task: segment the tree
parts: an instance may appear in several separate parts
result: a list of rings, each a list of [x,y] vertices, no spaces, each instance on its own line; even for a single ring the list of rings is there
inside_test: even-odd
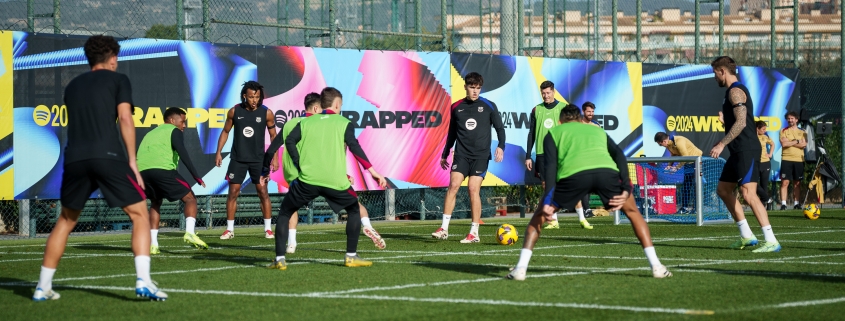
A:
[[[178,40],[178,34],[176,25],[168,25],[156,24],[152,26],[147,30],[145,34],[145,38],[160,39],[169,39]]]

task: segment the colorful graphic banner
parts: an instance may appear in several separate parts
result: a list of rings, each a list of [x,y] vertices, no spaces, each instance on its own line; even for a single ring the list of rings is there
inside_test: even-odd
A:
[[[712,68],[708,65],[697,66],[691,65],[677,66],[650,64],[645,64],[642,85],[643,89],[644,147],[644,154],[648,156],[669,156],[668,150],[654,143],[654,135],[659,131],[688,138],[706,154],[724,135],[725,128],[718,118],[718,112],[722,110],[726,88],[720,88],[714,78]],[[767,122],[767,134],[774,142],[771,176],[772,181],[779,180],[781,157],[780,130],[786,127],[785,115],[788,110],[798,111],[800,107],[798,84],[798,69],[773,69],[757,67],[739,67],[737,74],[740,82],[748,88],[754,107],[753,113],[756,120]],[[726,159],[730,154],[726,147],[721,157]]]
[[[143,39],[122,40],[118,71],[127,75],[132,82],[137,145],[156,126],[163,123],[163,114],[167,107],[180,107],[187,111],[188,127],[185,131],[185,144],[207,187],[192,186],[197,195],[226,194],[229,186],[225,179],[233,137],[224,145],[222,167],[214,166],[215,154],[228,109],[240,102],[241,84],[254,79],[266,87],[265,105],[274,113],[278,130],[290,119],[304,115],[303,97],[331,85],[343,93],[342,114],[354,124],[358,139],[376,169],[389,179],[391,188],[444,187],[449,184],[449,171],[440,168],[440,156],[446,140],[452,102],[465,97],[463,76],[475,70],[485,77],[481,95],[497,104],[506,132],[505,161],[498,163],[491,161],[484,185],[498,185],[536,183],[536,178],[524,168],[526,149],[531,108],[542,102],[538,85],[545,80],[554,81],[558,101],[580,105],[589,100],[597,106],[595,119],[629,156],[650,153],[653,134],[657,129],[651,123],[660,122],[652,108],[664,108],[663,102],[654,100],[655,93],[646,91],[648,106],[643,106],[643,84],[648,83],[650,89],[665,88],[671,83],[659,83],[644,77],[673,67],[632,63],[464,54],[369,51],[299,47],[261,47],[222,45],[198,42]],[[68,120],[63,98],[64,86],[76,76],[89,70],[82,48],[86,38],[7,32],[0,34],[0,52],[3,58],[0,80],[11,84],[0,86],[0,162],[0,194],[18,199],[59,198]],[[376,182],[349,156],[347,169],[356,190],[378,189]],[[288,185],[280,170],[271,174],[270,193],[286,193]],[[700,111],[694,107],[665,111],[666,115],[690,116]],[[721,96],[693,97],[697,103],[719,105]],[[256,191],[248,178],[241,187],[247,194]],[[768,74],[774,71],[750,67],[749,72]],[[720,90],[710,78],[709,91]],[[265,147],[270,145],[269,133],[265,132]],[[186,169],[180,165],[182,176],[189,177]],[[686,96],[685,91],[676,89],[675,95]],[[707,144],[694,136],[696,144]]]

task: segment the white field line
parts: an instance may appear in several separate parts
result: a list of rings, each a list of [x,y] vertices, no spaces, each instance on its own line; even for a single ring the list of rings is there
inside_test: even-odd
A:
[[[311,298],[316,299],[340,299],[417,302],[484,305],[532,307],[568,308],[577,309],[610,310],[672,314],[712,314],[715,312],[708,310],[686,309],[677,309],[654,307],[645,307],[610,305],[552,302],[515,301],[501,300],[452,298],[424,298],[401,296],[360,295],[308,294],[261,292],[250,292],[219,290],[164,289],[170,293],[179,293],[236,296],[277,297]],[[88,289],[118,291],[134,291],[134,288],[127,287],[85,285],[61,286],[57,285],[54,288]],[[0,283],[0,286],[22,286],[31,287],[35,284],[19,282],[15,283]]]
[[[840,297],[838,298],[820,299],[816,299],[808,301],[804,301],[786,302],[778,304],[770,305],[766,305],[742,309],[727,310],[724,312],[737,312],[744,311],[763,310],[783,308],[788,308],[801,307],[821,305],[832,304],[840,303],[845,302],[845,297]]]
[[[174,271],[154,272],[149,273],[152,275],[160,275],[173,274],[190,273],[201,272],[216,271],[233,269],[254,267],[247,265],[239,265],[235,266],[227,266],[212,268],[205,268],[190,270],[178,270]],[[138,274],[133,273],[129,274],[119,274],[100,276],[77,277],[67,278],[62,278],[54,279],[53,282],[73,281],[80,280],[96,280],[110,278],[128,277],[129,276],[135,277]]]
[[[99,245],[102,243],[118,243],[125,242],[130,244],[131,240],[127,239],[125,240],[102,241],[100,242],[81,242],[67,243],[67,246],[94,245]],[[43,239],[44,243],[33,244],[23,245],[10,245],[0,246],[0,248],[9,248],[32,247],[44,247],[46,244],[46,239]]]

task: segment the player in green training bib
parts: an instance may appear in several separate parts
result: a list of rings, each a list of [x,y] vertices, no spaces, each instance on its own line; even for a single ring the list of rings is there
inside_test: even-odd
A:
[[[600,197],[605,207],[611,210],[623,210],[630,221],[650,263],[654,278],[664,278],[672,275],[660,262],[655,252],[648,227],[631,196],[632,189],[624,153],[601,128],[580,122],[581,116],[579,108],[571,104],[563,108],[560,117],[561,125],[552,128],[544,139],[545,169],[546,191],[526,230],[524,244],[517,265],[506,278],[524,281],[533,249],[540,235],[541,227],[559,208],[573,208],[586,193],[595,193]]]
[[[540,92],[543,102],[534,107],[530,115],[529,124],[529,131],[526,152],[525,166],[528,171],[534,170],[536,176],[539,178],[544,189],[546,183],[542,174],[544,171],[544,151],[542,142],[551,128],[557,125],[560,114],[565,105],[554,98],[555,92],[554,82],[546,80],[540,84]],[[577,212],[581,226],[586,229],[591,229],[593,228],[586,219],[583,210]],[[549,229],[559,229],[559,224],[556,212],[544,228]],[[532,146],[535,147],[536,161],[532,161],[531,156]]]
[[[206,186],[198,174],[189,157],[183,141],[183,131],[186,125],[186,112],[179,108],[171,107],[164,112],[164,124],[160,125],[145,135],[139,147],[137,154],[137,160],[138,168],[146,185],[145,191],[147,198],[151,200],[150,214],[151,234],[151,254],[160,254],[157,238],[160,218],[160,209],[164,198],[172,202],[180,199],[184,204],[184,213],[186,220],[186,231],[183,237],[184,241],[198,248],[207,249],[208,245],[195,234],[195,227],[197,212],[197,200],[188,183],[177,171],[178,163],[180,158],[196,182],[202,186]]]
[[[320,102],[320,95],[312,92],[306,95],[304,100],[305,112],[305,117],[292,118],[283,125],[282,133],[278,139],[277,144],[282,144],[287,136],[296,126],[301,121],[307,117],[321,114],[323,111]],[[368,236],[374,243],[377,248],[382,249],[386,248],[386,243],[377,231],[373,227],[369,220],[368,213],[365,207],[359,203],[359,207],[364,234]],[[299,219],[298,210],[292,214],[289,221],[288,236],[286,250],[287,255],[295,253],[297,244],[296,237],[296,232]],[[282,156],[283,172],[285,181],[289,184],[299,177],[299,173],[294,165],[289,153],[280,152],[276,154]],[[301,147],[301,142],[297,147]]]
[[[285,258],[289,220],[293,213],[319,196],[323,196],[336,214],[345,209],[348,217],[346,226],[347,246],[344,265],[348,267],[358,267],[371,266],[372,262],[361,259],[357,253],[357,245],[361,230],[360,210],[357,195],[352,188],[346,174],[346,154],[347,147],[359,163],[367,170],[383,189],[387,184],[386,179],[374,170],[354,134],[354,127],[350,121],[339,114],[342,104],[342,94],[336,89],[328,86],[320,93],[320,101],[325,113],[302,119],[285,137],[285,151],[290,157],[294,166],[299,173],[298,177],[290,183],[290,187],[281,204],[277,221],[276,256],[269,269],[287,270]],[[264,157],[261,184],[266,181],[273,154],[281,145],[280,140],[274,140]]]

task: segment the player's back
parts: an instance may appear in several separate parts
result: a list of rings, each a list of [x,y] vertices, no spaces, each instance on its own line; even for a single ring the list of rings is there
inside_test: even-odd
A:
[[[64,99],[68,114],[67,137],[67,143],[64,156],[66,163],[89,159],[109,159],[126,161],[125,150],[122,144],[116,121],[118,116],[117,105],[121,103],[128,103],[132,106],[131,86],[127,76],[116,72],[105,70],[97,70],[82,74],[73,79],[65,88]]]
[[[603,129],[590,124],[575,122],[569,122],[554,127],[550,130],[549,134],[554,141],[557,148],[558,164],[558,175],[557,179],[561,179],[585,170],[601,168],[606,168],[618,170],[607,149],[608,143],[608,138]]]
[[[330,188],[337,190],[344,190],[349,188],[351,183],[347,180],[345,135],[349,120],[339,114],[323,114],[311,116],[300,121],[301,140],[298,145],[300,174],[299,179],[308,184]]]
[[[292,159],[286,150],[283,155],[283,172],[285,181],[289,183],[298,178],[299,172],[296,168],[294,164]],[[283,142],[293,129],[305,118],[303,117],[297,117],[291,119],[285,123],[282,129],[281,138],[280,138]],[[302,144],[301,140],[297,145],[298,149]]]

